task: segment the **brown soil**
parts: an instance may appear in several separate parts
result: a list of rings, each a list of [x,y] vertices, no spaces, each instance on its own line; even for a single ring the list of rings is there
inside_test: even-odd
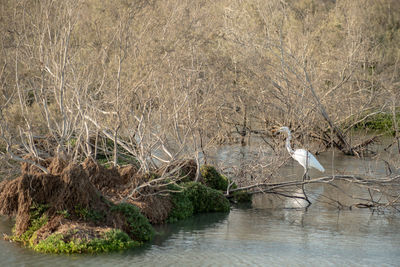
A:
[[[168,217],[169,213],[172,208],[172,204],[169,197],[165,197],[159,196],[156,197],[152,196],[146,196],[135,200],[128,200],[128,202],[140,208],[142,214],[147,217],[150,223],[155,224],[163,224]]]
[[[87,158],[82,165],[91,183],[101,192],[106,195],[111,194],[120,188],[124,184],[116,168],[107,169],[90,158]]]
[[[42,240],[46,239],[48,236],[54,233],[64,226],[70,224],[70,222],[61,215],[56,215],[49,220],[47,224],[40,228],[36,233],[36,238],[34,241],[35,244]]]
[[[79,221],[73,221],[64,219],[63,216],[60,215],[55,217],[44,226],[36,232],[36,238],[33,243],[36,244],[41,240],[46,239],[49,235],[54,234],[63,234],[63,242],[68,242],[74,239],[86,240],[90,240],[96,238],[101,238],[103,233],[109,231],[114,228],[107,226],[102,226],[94,225],[90,223]]]
[[[73,164],[67,164],[63,161],[54,157],[52,160],[47,160],[42,164],[52,172],[48,174],[41,172],[35,167],[24,163],[22,167],[22,175],[14,180],[0,183],[0,201],[1,205],[0,214],[11,216],[16,216],[16,221],[15,234],[19,235],[26,231],[29,226],[30,216],[30,208],[34,203],[43,204],[48,204],[50,208],[47,212],[49,219],[49,227],[55,224],[51,221],[56,218],[57,211],[74,211],[77,206],[82,209],[92,209],[100,212],[104,212],[108,210],[107,204],[101,199],[98,191],[95,186],[91,183],[87,174],[81,165]]]
[[[107,226],[101,227],[94,227],[90,224],[82,223],[69,222],[62,225],[62,226],[58,228],[56,233],[62,234],[64,238],[63,238],[65,242],[68,242],[74,239],[89,240],[96,238],[101,238],[102,234],[111,230],[112,230],[112,228]]]

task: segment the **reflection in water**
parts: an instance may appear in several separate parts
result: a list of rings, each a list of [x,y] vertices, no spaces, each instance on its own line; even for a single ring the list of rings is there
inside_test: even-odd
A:
[[[309,204],[305,199],[303,199],[305,196],[302,189],[301,188],[297,188],[296,190],[289,195],[293,196],[286,199],[285,199],[284,203],[284,207],[287,209],[299,209],[306,208],[310,205]]]
[[[37,254],[31,251],[3,241],[0,242],[0,259],[3,266],[23,265],[36,266],[50,265],[97,266],[128,266],[132,265],[147,266],[292,266],[396,266],[400,260],[400,216],[396,214],[377,215],[367,210],[342,211],[327,209],[318,205],[313,205],[308,209],[235,208],[228,214],[202,214],[175,224],[163,225],[156,228],[159,233],[151,243],[142,248],[116,253],[100,255],[71,255],[73,256]]]
[[[173,224],[156,226],[158,234],[151,243],[141,248],[117,253],[97,255],[53,255],[39,254],[0,239],[0,261],[2,266],[49,266],[53,265],[66,266],[196,266],[367,266],[399,266],[400,256],[400,214],[387,212],[383,214],[378,214],[366,209],[340,210],[330,204],[327,199],[337,199],[350,203],[356,201],[345,194],[332,189],[329,185],[313,185],[306,188],[307,195],[313,203],[308,209],[297,208],[290,200],[279,196],[261,195],[254,196],[252,207],[233,207],[229,214],[214,213],[198,215],[192,218]],[[367,167],[368,172],[384,176],[384,170],[375,163],[339,155],[332,158],[332,154],[324,154],[317,157],[327,170],[328,174],[334,172],[356,172]],[[223,150],[219,155],[222,159],[237,165],[235,155],[245,154],[244,159],[254,152],[249,148],[237,147]],[[302,167],[295,164],[289,164],[282,176],[301,179]],[[0,232],[10,232],[12,222],[1,217],[0,224]],[[346,190],[353,193],[362,194],[350,186]],[[297,188],[293,188],[293,194],[299,193]]]
[[[226,220],[229,214],[225,213],[210,213],[206,214],[200,214],[182,221],[173,224],[167,225],[162,225],[154,226],[158,234],[156,236],[153,243],[158,245],[162,245],[170,236],[183,231],[187,233],[192,232],[202,231],[211,228],[215,228]]]

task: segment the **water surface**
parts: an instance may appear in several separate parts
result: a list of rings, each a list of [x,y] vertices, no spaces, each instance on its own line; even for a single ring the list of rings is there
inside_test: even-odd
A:
[[[0,259],[3,266],[47,266],[51,265],[70,266],[164,266],[398,266],[400,258],[400,219],[397,213],[378,214],[365,210],[341,211],[327,210],[316,205],[307,210],[242,208],[234,207],[229,214],[204,214],[173,224],[156,227],[158,234],[151,243],[142,248],[116,253],[97,255],[54,255],[38,254],[5,241],[0,241]],[[1,226],[2,230],[8,227],[4,220]]]
[[[333,191],[331,187],[323,185],[314,185],[306,188],[313,203],[308,209],[293,209],[293,200],[269,195],[258,195],[254,197],[252,205],[241,207],[234,206],[229,214],[220,213],[202,214],[174,224],[156,226],[157,234],[153,241],[143,247],[116,253],[97,255],[54,255],[40,254],[21,247],[17,244],[0,240],[0,258],[1,266],[158,266],[400,266],[400,214],[391,210],[378,212],[367,209],[338,210],[336,206],[328,204],[324,201],[327,197],[336,197],[344,202],[345,196]],[[340,173],[349,173],[371,175],[382,177],[387,174],[382,162],[370,159],[360,159],[344,156],[339,153],[325,153],[317,157],[327,170],[325,174]],[[251,148],[223,147],[217,153],[215,160],[239,165],[259,152]],[[290,160],[282,171],[282,176],[290,180],[301,179],[302,167]],[[0,232],[10,233],[13,222],[1,216],[0,221]],[[346,193],[361,194],[356,188],[348,187]],[[316,177],[321,174],[313,170],[309,175]]]

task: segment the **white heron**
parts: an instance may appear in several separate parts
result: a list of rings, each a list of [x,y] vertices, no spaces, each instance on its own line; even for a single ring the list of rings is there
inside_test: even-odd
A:
[[[304,174],[303,179],[304,181],[307,176],[307,174],[309,167],[314,168],[320,171],[320,172],[324,172],[325,171],[324,167],[320,164],[313,154],[308,151],[304,149],[299,149],[293,150],[290,143],[291,139],[291,133],[288,127],[284,126],[280,128],[279,128],[278,132],[283,132],[287,133],[286,143],[286,147],[288,151],[292,158],[296,160],[299,164],[303,166],[304,170]]]

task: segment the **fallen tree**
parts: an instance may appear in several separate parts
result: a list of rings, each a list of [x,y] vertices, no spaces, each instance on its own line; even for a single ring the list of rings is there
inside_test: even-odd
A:
[[[396,175],[383,178],[376,178],[364,177],[353,175],[332,175],[303,181],[297,180],[273,183],[266,182],[253,184],[232,189],[224,195],[228,198],[237,192],[245,191],[250,195],[263,193],[266,194],[274,194],[289,198],[303,199],[312,204],[306,193],[298,195],[292,188],[301,188],[305,186],[316,184],[320,184],[332,186],[343,194],[357,202],[350,205],[343,204],[340,200],[334,199],[329,200],[339,208],[350,208],[354,207],[363,208],[393,208],[400,212],[400,175]],[[347,192],[338,185],[338,182],[344,182],[351,185],[354,185],[365,190],[368,194],[368,198],[361,196],[355,196]]]

